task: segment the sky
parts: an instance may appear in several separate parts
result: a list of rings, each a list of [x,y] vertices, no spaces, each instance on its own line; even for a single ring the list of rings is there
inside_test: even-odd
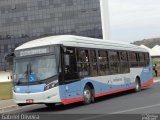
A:
[[[117,40],[123,42],[131,43],[134,41],[146,39],[151,38],[156,38],[160,37],[160,0],[108,0],[109,4],[109,15],[110,21],[111,39],[113,40]]]

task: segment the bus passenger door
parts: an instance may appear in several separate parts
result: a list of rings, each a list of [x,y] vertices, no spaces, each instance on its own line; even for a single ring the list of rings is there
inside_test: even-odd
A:
[[[64,53],[64,75],[65,91],[66,96],[65,94],[65,96],[67,100],[71,100],[67,102],[71,103],[69,102],[74,102],[75,98],[79,98],[80,97],[81,83],[78,75],[77,68],[76,57],[75,52],[75,48],[65,48]]]

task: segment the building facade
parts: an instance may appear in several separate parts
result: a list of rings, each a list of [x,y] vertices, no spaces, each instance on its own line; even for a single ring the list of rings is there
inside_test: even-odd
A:
[[[0,0],[0,71],[2,70],[9,69],[9,65],[5,62],[4,57],[5,54],[11,51],[16,47],[26,42],[37,38],[55,35],[69,34],[74,35],[84,36],[96,38],[102,38],[102,26],[101,13],[100,0]]]

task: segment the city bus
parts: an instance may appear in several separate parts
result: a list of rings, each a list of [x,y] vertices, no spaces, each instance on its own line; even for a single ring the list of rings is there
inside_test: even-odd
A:
[[[85,104],[89,104],[94,102],[95,98],[102,96],[120,92],[130,90],[134,90],[138,93],[142,88],[153,85],[152,67],[149,52],[145,49],[135,45],[107,40],[98,39],[71,35],[59,35],[55,36],[46,37],[34,40],[26,43],[16,48],[14,52],[13,73],[13,97],[15,101],[18,105],[37,104],[44,104],[49,107],[59,104],[69,104],[77,102],[82,102]]]

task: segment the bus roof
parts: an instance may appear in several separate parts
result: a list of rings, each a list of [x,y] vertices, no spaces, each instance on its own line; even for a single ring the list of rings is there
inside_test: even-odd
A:
[[[44,46],[57,44],[61,44],[65,46],[83,47],[92,48],[110,49],[121,50],[139,51],[148,52],[147,50],[138,46],[131,44],[120,42],[109,40],[105,40],[93,38],[77,36],[73,35],[57,35],[59,36],[54,36],[46,37],[42,38],[27,42],[20,46],[15,49],[16,50],[21,50],[31,48],[39,47]]]

